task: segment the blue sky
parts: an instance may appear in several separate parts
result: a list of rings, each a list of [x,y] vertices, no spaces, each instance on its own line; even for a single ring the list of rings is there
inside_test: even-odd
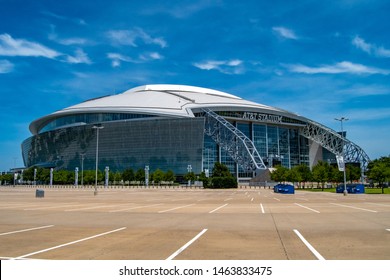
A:
[[[73,1],[0,0],[0,99],[1,103],[0,170],[23,166],[20,146],[22,141],[31,135],[28,128],[30,122],[45,115],[94,97],[122,92],[136,86],[155,83],[183,84],[210,88],[231,93],[252,101],[285,109],[307,117],[336,130],[340,130],[340,122],[333,119],[344,116],[349,119],[344,125],[350,139],[364,149],[371,159],[390,155],[390,23],[389,19],[390,1],[363,0],[311,1],[250,0],[246,1],[225,0],[135,1]]]

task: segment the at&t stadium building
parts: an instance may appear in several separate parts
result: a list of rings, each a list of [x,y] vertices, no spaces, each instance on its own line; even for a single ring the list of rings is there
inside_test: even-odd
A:
[[[29,127],[32,136],[22,142],[22,153],[25,167],[32,166],[72,170],[83,165],[84,170],[95,170],[96,156],[98,151],[99,170],[103,170],[107,166],[112,171],[122,171],[128,168],[135,170],[149,166],[151,172],[159,168],[164,171],[171,170],[177,175],[184,175],[190,170],[198,175],[203,171],[210,172],[216,161],[226,164],[239,181],[245,181],[254,177],[257,171],[266,169],[279,164],[289,168],[302,164],[312,167],[320,160],[334,161],[337,156],[344,156],[345,162],[359,163],[364,169],[370,159],[360,147],[333,130],[305,117],[277,108],[249,101],[234,95],[215,90],[191,86],[175,85],[145,85],[128,90],[122,93],[89,100],[42,117],[32,122]]]

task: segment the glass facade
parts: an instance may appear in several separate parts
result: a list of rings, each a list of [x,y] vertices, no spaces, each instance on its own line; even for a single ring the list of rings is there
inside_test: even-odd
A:
[[[309,166],[309,143],[307,139],[300,135],[298,127],[290,127],[278,126],[270,124],[264,124],[252,122],[238,122],[234,120],[230,120],[242,133],[252,140],[256,148],[263,160],[266,166],[271,167],[281,164],[283,166],[289,168],[302,164]],[[229,155],[207,135],[204,135],[203,168],[206,169],[209,167],[210,171],[216,161],[219,161],[227,166],[232,174],[241,178],[249,178],[253,177],[253,173],[244,171],[241,167],[237,165]]]
[[[193,172],[198,173],[202,172],[202,158],[204,123],[204,118],[181,118],[179,119],[160,119],[144,120],[122,121],[102,123],[103,129],[99,129],[99,166],[102,170],[106,165],[113,171],[122,171],[127,168],[139,169],[149,165],[151,171],[159,168],[165,171],[170,169],[176,174],[187,174],[187,166],[191,164]],[[84,154],[84,170],[94,170],[96,159],[96,129],[92,129],[93,125],[83,125],[59,129],[41,133],[26,140],[22,143],[23,158],[26,166],[42,166],[73,170],[81,165],[81,154]]]
[[[127,120],[143,118],[147,118],[154,117],[153,115],[140,114],[128,113],[82,113],[80,114],[73,114],[68,116],[64,116],[58,117],[48,123],[41,128],[38,129],[40,133],[57,129],[63,127],[75,125],[89,124],[113,121]]]
[[[25,140],[22,145],[23,158],[26,166],[38,166],[72,170],[76,167],[80,168],[82,154],[84,159],[84,170],[95,170],[97,130],[92,128],[94,124],[100,123],[105,127],[99,130],[99,169],[103,170],[107,166],[113,171],[122,171],[127,168],[138,169],[149,165],[151,171],[158,168],[165,171],[172,170],[178,175],[186,174],[188,165],[192,165],[192,171],[197,174],[208,169],[210,177],[215,162],[220,162],[226,165],[234,176],[241,178],[251,178],[255,174],[243,170],[223,149],[208,136],[204,134],[204,118],[198,113],[196,118],[162,118],[151,115],[141,114],[107,113],[87,113],[60,117],[55,119],[40,129],[40,133]],[[286,123],[269,123],[269,120],[277,120],[276,116],[257,114],[253,120],[242,119],[243,113],[231,112],[222,112],[231,123],[252,141],[267,167],[272,167],[279,164],[289,168],[302,164],[309,165],[309,141],[298,133],[301,124],[286,118],[281,121]],[[268,122],[262,122],[257,119],[268,117]]]

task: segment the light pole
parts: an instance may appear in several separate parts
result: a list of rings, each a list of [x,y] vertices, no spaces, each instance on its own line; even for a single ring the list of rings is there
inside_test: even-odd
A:
[[[95,125],[91,128],[96,129],[97,133],[96,151],[96,159],[95,176],[95,186],[94,195],[96,196],[98,192],[97,191],[97,184],[98,166],[98,162],[99,140],[99,130],[104,128],[103,126],[99,125]]]
[[[343,174],[344,192],[343,191],[345,197],[347,195],[346,180],[346,169],[344,155],[344,138],[343,123],[344,121],[348,121],[350,119],[343,117],[339,118],[335,118],[335,120],[340,121],[341,125],[341,129],[342,145],[342,156]]]
[[[192,169],[192,166],[190,165],[187,166],[188,173],[191,173]],[[191,180],[189,177],[188,184],[189,188],[191,185]],[[190,177],[190,174],[189,175]]]
[[[83,187],[83,168],[84,170],[83,165],[85,153],[82,153],[81,156],[81,187]]]

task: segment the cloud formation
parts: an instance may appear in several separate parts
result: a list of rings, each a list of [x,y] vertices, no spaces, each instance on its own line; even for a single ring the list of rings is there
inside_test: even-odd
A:
[[[383,47],[378,47],[377,45],[369,43],[368,44],[365,40],[358,36],[355,36],[352,41],[352,44],[357,48],[371,55],[374,55],[380,57],[390,57],[390,49],[387,49]]]
[[[92,63],[87,54],[81,49],[77,49],[74,56],[67,55],[66,57],[66,61],[69,63],[74,64],[90,64]]]
[[[273,27],[272,30],[278,34],[280,36],[287,39],[297,40],[298,38],[298,37],[293,30],[283,27]]]
[[[13,71],[14,67],[14,65],[10,62],[7,60],[0,60],[0,74],[8,73]]]
[[[12,38],[9,34],[0,34],[0,56],[21,56],[44,57],[54,59],[62,54],[41,44],[23,39],[16,39]]]
[[[150,44],[157,45],[163,48],[167,47],[167,42],[163,38],[159,37],[153,37],[145,32],[142,28],[135,28],[130,30],[111,30],[107,32],[107,36],[113,44],[118,45],[129,45],[133,47],[138,47],[137,41],[140,41],[145,44]]]
[[[216,70],[222,73],[227,74],[242,74],[244,71],[243,63],[241,60],[237,59],[233,59],[231,60],[208,60],[200,62],[193,63],[194,66],[200,69],[205,70]]]
[[[317,67],[310,67],[305,65],[299,64],[294,64],[284,65],[289,71],[297,73],[312,74],[342,74],[346,73],[351,74],[379,74],[386,75],[390,74],[389,70],[366,66],[361,64],[356,64],[348,61],[344,61],[331,65],[324,65]]]

